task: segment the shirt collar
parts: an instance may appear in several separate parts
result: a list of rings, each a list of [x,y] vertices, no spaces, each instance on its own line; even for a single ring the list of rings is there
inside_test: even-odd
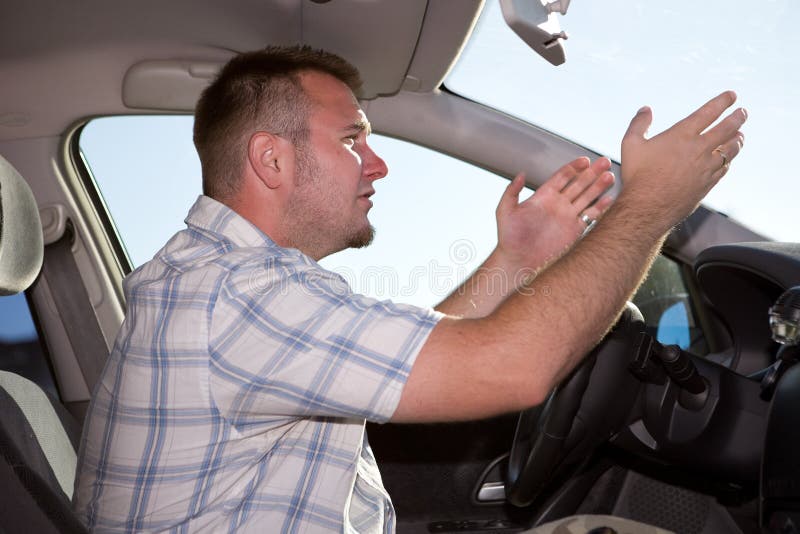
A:
[[[185,222],[188,226],[209,232],[222,235],[233,244],[240,247],[276,247],[277,245],[264,233],[240,215],[225,205],[205,195],[200,195],[188,213]]]

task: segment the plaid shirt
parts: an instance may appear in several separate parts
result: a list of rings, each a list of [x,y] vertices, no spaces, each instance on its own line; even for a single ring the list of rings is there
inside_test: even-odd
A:
[[[440,315],[431,310],[379,301],[353,294],[344,280],[296,250],[281,248],[232,210],[202,195],[186,217],[188,228],[176,234],[154,258],[131,274],[124,283],[129,310],[92,400],[82,441],[74,499],[76,510],[91,529],[121,531],[158,530],[232,532],[391,532],[394,528],[394,513],[365,437],[364,420],[383,422],[392,416],[416,356]]]

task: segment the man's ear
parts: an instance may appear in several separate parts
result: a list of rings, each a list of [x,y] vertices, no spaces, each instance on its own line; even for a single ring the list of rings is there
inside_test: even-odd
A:
[[[248,160],[250,166],[264,185],[271,189],[276,189],[287,180],[291,178],[290,160],[288,150],[291,145],[288,141],[270,133],[261,131],[253,134],[250,138],[248,145]]]

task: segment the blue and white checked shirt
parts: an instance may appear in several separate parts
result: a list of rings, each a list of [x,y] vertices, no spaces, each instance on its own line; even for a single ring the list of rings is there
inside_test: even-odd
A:
[[[345,281],[296,250],[281,248],[239,215],[213,199],[200,196],[186,219],[187,228],[174,236],[154,259],[139,268],[124,281],[129,310],[92,400],[82,440],[74,499],[76,510],[90,528],[103,531],[160,530],[226,532],[392,532],[395,515],[365,437],[364,420],[383,422],[392,416],[416,356],[441,315],[431,310],[384,302],[353,294]]]

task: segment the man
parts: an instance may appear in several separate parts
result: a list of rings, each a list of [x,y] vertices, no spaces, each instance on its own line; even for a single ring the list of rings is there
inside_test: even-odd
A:
[[[688,214],[723,174],[741,147],[745,112],[739,109],[702,134],[736,98],[725,92],[674,127],[649,141],[644,136],[652,117],[645,107],[634,118],[622,144],[624,190],[614,205],[603,193],[613,182],[608,159],[578,159],[564,166],[526,202],[518,202],[522,176],[511,182],[497,207],[498,245],[482,267],[508,273],[537,273],[519,280],[518,291],[500,293],[478,274],[434,310],[377,301],[352,293],[340,277],[321,268],[315,260],[347,247],[366,246],[373,236],[368,218],[374,182],[387,174],[386,165],[366,143],[370,127],[354,96],[358,88],[358,73],[340,57],[302,47],[274,48],[235,57],[205,91],[196,109],[195,141],[202,164],[204,192],[186,218],[187,227],[125,281],[128,313],[92,401],[81,446],[74,503],[90,528],[100,530],[315,531],[393,531],[394,515],[363,432],[365,420],[407,422],[473,419],[534,406],[601,339],[643,277],[669,229]],[[604,216],[604,221],[580,241],[587,220]],[[539,298],[543,286],[551,287],[555,298]]]

